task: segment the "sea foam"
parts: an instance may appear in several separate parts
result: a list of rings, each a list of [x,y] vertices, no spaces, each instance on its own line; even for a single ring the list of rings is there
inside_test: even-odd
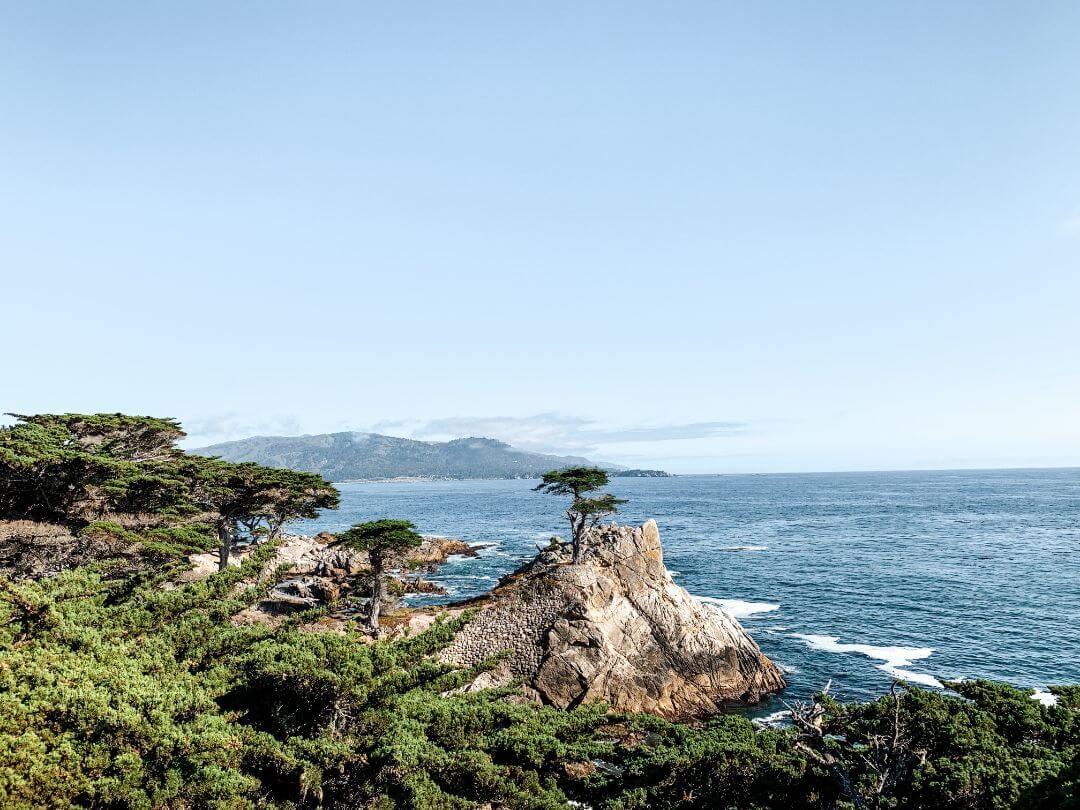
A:
[[[759,551],[763,551],[768,550],[769,547],[765,545],[738,545],[736,546],[724,547],[717,549],[722,552]]]
[[[788,708],[764,716],[752,718],[752,722],[764,727],[778,727],[787,725],[790,720],[791,712]]]
[[[883,662],[875,666],[897,679],[943,689],[941,682],[933,676],[923,673],[911,672],[905,669],[915,662],[930,657],[933,652],[933,648],[927,648],[896,646],[881,646],[841,643],[838,637],[819,635],[793,633],[791,637],[799,639],[813,649],[833,653],[855,653]]]
[[[698,600],[704,603],[718,606],[731,616],[738,618],[748,618],[763,613],[779,610],[780,605],[776,603],[756,602],[737,599],[726,599],[704,596],[696,596]]]

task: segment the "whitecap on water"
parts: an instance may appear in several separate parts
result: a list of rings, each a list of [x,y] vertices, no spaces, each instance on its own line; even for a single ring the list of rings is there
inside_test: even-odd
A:
[[[777,727],[785,725],[790,718],[791,712],[787,708],[761,717],[756,717],[752,718],[752,722],[763,727]]]
[[[736,618],[748,618],[763,613],[779,610],[780,605],[776,603],[756,602],[737,599],[726,599],[704,596],[695,596],[698,600],[704,603],[718,606],[727,613]]]
[[[898,679],[910,682],[938,688],[944,688],[939,680],[928,674],[912,672],[905,669],[915,662],[930,657],[933,652],[933,648],[922,648],[898,646],[881,646],[841,643],[838,637],[796,633],[789,636],[799,639],[813,649],[833,653],[856,653],[882,662],[876,667]]]

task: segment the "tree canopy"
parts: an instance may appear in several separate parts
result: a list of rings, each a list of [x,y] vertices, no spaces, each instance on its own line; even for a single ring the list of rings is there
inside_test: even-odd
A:
[[[340,545],[354,550],[367,552],[372,570],[372,592],[368,607],[368,625],[371,630],[378,631],[381,607],[386,598],[385,581],[385,571],[389,556],[421,545],[422,539],[412,522],[399,519],[382,519],[369,522],[355,524],[349,529],[339,534],[334,545]]]
[[[582,497],[586,493],[596,490],[609,484],[609,475],[604,469],[593,467],[574,467],[565,469],[555,470],[543,474],[541,482],[533,489],[537,491],[560,495],[570,495],[577,499]]]
[[[355,550],[378,554],[396,551],[403,551],[420,545],[422,539],[411,521],[400,519],[382,519],[374,521],[359,523],[336,535],[335,543]]]
[[[605,493],[586,498],[586,494],[597,490],[609,483],[609,476],[605,470],[594,467],[574,467],[569,469],[554,470],[544,474],[541,481],[533,490],[558,495],[571,495],[572,499],[566,513],[571,527],[572,563],[579,563],[583,552],[584,536],[586,529],[594,527],[606,516],[616,513],[618,506],[626,502],[609,493]]]
[[[0,518],[56,522],[79,532],[95,524],[121,525],[130,533],[184,526],[196,532],[206,528],[199,546],[220,543],[224,562],[241,522],[253,531],[261,524],[265,526],[264,534],[277,536],[287,521],[317,516],[318,510],[337,507],[338,492],[318,475],[184,454],[174,443],[185,435],[176,420],[118,414],[16,416],[18,423],[0,429]]]

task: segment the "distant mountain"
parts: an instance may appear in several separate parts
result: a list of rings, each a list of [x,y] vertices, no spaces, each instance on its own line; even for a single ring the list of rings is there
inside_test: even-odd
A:
[[[613,477],[646,478],[674,477],[673,474],[665,471],[653,469],[623,469],[612,473]]]
[[[190,451],[195,454],[219,456],[232,462],[253,461],[267,466],[317,472],[332,481],[410,477],[467,479],[472,478],[534,478],[551,469],[594,464],[583,457],[549,455],[516,450],[506,443],[488,438],[463,438],[445,442],[420,441],[371,433],[342,432],[338,433],[292,437],[257,437],[222,443]],[[612,472],[623,469],[615,465],[599,464]]]

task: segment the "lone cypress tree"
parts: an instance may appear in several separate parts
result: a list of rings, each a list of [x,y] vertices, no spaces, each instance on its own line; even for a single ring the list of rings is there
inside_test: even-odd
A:
[[[375,521],[356,524],[340,534],[334,544],[368,553],[373,575],[372,594],[367,625],[374,632],[378,632],[380,607],[385,595],[385,569],[391,555],[419,546],[422,539],[411,521],[397,519],[383,519]]]
[[[588,493],[596,491],[610,482],[606,471],[593,467],[576,467],[567,469],[550,471],[542,476],[542,482],[533,490],[558,495],[572,495],[572,502],[565,513],[570,523],[574,565],[579,563],[583,552],[583,539],[586,528],[597,526],[604,516],[616,513],[618,505],[627,502],[609,493],[602,493],[590,498],[583,497]]]

